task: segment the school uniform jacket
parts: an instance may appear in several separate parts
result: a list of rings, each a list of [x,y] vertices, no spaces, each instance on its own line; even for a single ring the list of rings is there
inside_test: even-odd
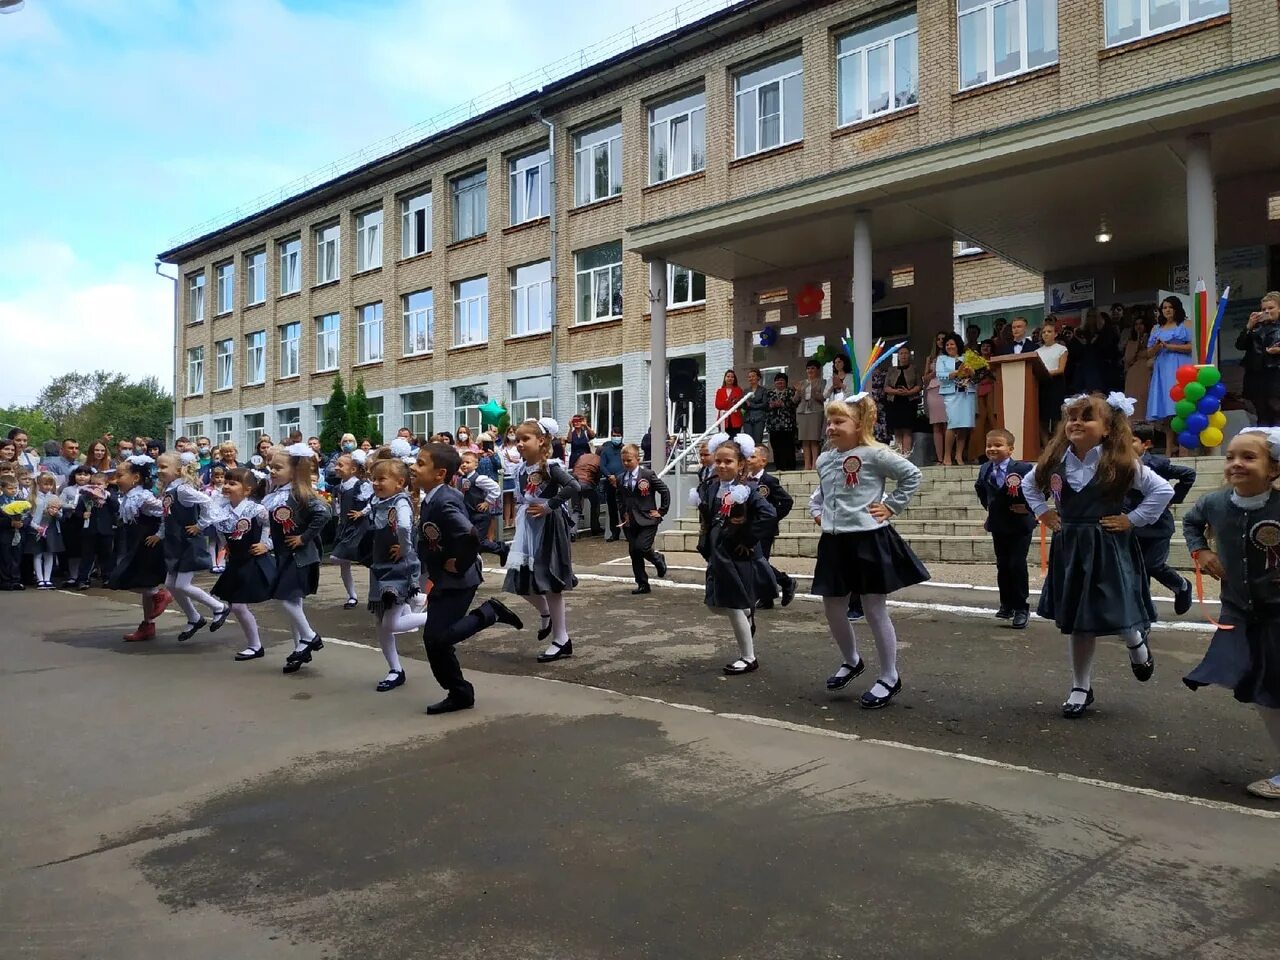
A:
[[[101,500],[86,491],[81,492],[76,505],[72,512],[72,521],[81,527],[85,536],[109,538],[114,537],[119,508],[119,499],[115,490],[107,490],[105,497]]]
[[[1024,537],[1037,526],[1037,521],[1026,500],[1023,490],[1023,481],[1035,464],[1009,459],[1003,485],[996,485],[996,465],[988,461],[981,466],[974,490],[982,507],[989,512],[985,528],[996,537]],[[1022,506],[1026,512],[1014,512],[1014,506]]]
[[[1148,526],[1135,528],[1135,534],[1140,540],[1171,539],[1176,529],[1171,507],[1184,501],[1196,482],[1197,472],[1192,468],[1173,463],[1169,458],[1148,452],[1143,455],[1141,459],[1143,465],[1171,484],[1175,491],[1169,505],[1157,520]],[[1137,491],[1131,491],[1126,501],[1126,510],[1132,510],[1143,498]]]
[[[447,485],[435,488],[421,507],[418,523],[418,557],[432,583],[432,590],[453,590],[474,589],[483,581],[479,556],[479,539],[469,514],[463,492]],[[456,572],[447,570],[444,563],[453,559]]]
[[[669,489],[663,480],[651,469],[640,467],[633,484],[631,472],[624,472],[619,478],[619,488],[623,495],[623,506],[627,524],[638,528],[656,526],[661,522],[661,518],[653,518],[648,512],[657,509],[664,517],[669,510],[671,498]]]
[[[491,508],[497,505],[501,499],[501,491],[495,480],[482,474],[478,470],[466,475],[459,474],[455,482],[457,491],[462,494],[467,514],[475,526],[486,526],[495,515],[492,509],[484,509],[486,503]]]
[[[761,493],[774,509],[777,517],[773,533],[776,536],[779,523],[788,516],[794,505],[794,499],[785,489],[777,477],[763,470],[759,475],[751,479],[758,487]]]
[[[320,538],[330,515],[329,509],[318,496],[302,503],[294,492],[291,484],[267,494],[262,505],[267,508],[272,524],[271,535],[278,561],[287,562],[290,558],[298,568],[320,563]],[[302,545],[295,550],[285,543],[285,538],[296,535],[302,538]]]

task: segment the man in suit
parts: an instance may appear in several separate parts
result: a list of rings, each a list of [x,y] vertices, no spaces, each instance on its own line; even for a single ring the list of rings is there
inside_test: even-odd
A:
[[[999,355],[1011,355],[1034,352],[1037,346],[1027,333],[1027,320],[1022,317],[1015,317],[1010,325],[1010,339],[1004,344],[997,343]]]
[[[632,592],[633,596],[651,593],[645,562],[653,563],[659,577],[665,577],[667,570],[665,558],[653,549],[657,528],[669,509],[671,497],[667,485],[651,470],[640,465],[641,450],[632,443],[623,447],[621,454],[624,471],[618,481],[622,502],[620,506],[622,528],[626,534],[636,587]]]
[[[418,556],[429,583],[427,603],[428,619],[424,629],[424,646],[434,678],[448,692],[444,699],[427,707],[427,713],[433,715],[468,709],[474,705],[474,687],[464,678],[454,646],[495,623],[505,623],[521,630],[523,621],[498,600],[490,599],[468,612],[483,577],[479,557],[480,539],[468,513],[463,493],[450,485],[460,468],[460,456],[455,447],[441,443],[429,443],[420,448],[412,474],[424,496],[418,519]]]
[[[1193,595],[1191,583],[1168,564],[1170,543],[1176,529],[1171,507],[1184,501],[1196,482],[1197,473],[1194,469],[1174,463],[1166,457],[1154,454],[1151,450],[1155,435],[1154,426],[1144,423],[1133,426],[1135,452],[1139,454],[1143,465],[1174,486],[1174,497],[1157,522],[1149,525],[1134,528],[1133,533],[1142,549],[1147,575],[1174,592],[1174,611],[1181,616],[1192,606]],[[1125,509],[1132,509],[1143,497],[1136,491],[1130,491]]]
[[[780,522],[790,513],[794,504],[793,498],[785,489],[777,478],[765,471],[771,455],[770,446],[763,444],[758,444],[754,453],[748,460],[748,480],[756,484],[767,501],[773,506],[777,516],[771,523],[771,533],[759,542],[766,561],[770,558],[773,543],[779,531]],[[791,576],[769,564],[781,594],[783,607],[788,606],[793,599],[797,588],[796,581]],[[773,604],[771,599],[761,602],[760,609],[771,609]]]
[[[985,527],[991,535],[995,552],[1000,602],[996,617],[1011,620],[1015,629],[1025,629],[1029,618],[1029,583],[1027,559],[1036,522],[1022,492],[1022,481],[1035,465],[1011,458],[1015,437],[1007,430],[999,429],[989,432],[986,438],[987,461],[980,470],[975,489],[979,502],[989,512]]]

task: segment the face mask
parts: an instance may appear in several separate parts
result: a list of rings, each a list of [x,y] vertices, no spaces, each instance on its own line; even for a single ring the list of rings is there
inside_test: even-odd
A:
[[[210,452],[210,448],[207,446],[201,446],[197,448],[201,456],[207,456]]]
[[[620,446],[622,443],[622,437],[611,437],[611,443],[615,446]]]
[[[349,453],[355,450],[355,444],[350,442],[342,443],[342,450]]]

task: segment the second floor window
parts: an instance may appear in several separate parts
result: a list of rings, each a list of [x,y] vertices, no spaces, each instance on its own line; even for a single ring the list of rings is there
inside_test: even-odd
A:
[[[299,375],[299,352],[301,329],[301,323],[295,322],[280,326],[280,378],[287,378]]]
[[[548,151],[542,150],[510,161],[510,224],[514,225],[537,219],[550,214],[550,159]]]
[[[423,254],[431,250],[432,236],[431,228],[432,210],[432,195],[429,191],[400,200],[401,224],[401,258],[407,258]]]
[[[451,183],[453,198],[453,238],[455,242],[484,234],[487,230],[487,173],[484,169],[456,178]]]
[[[215,358],[216,364],[215,389],[220,390],[227,389],[233,386],[233,362],[234,340],[226,339],[215,343]]]
[[[187,319],[188,323],[196,323],[204,321],[205,302],[204,298],[205,290],[205,276],[204,271],[188,276],[187,281],[188,290],[187,299],[188,314]]]
[[[581,324],[618,318],[622,317],[622,242],[615,242],[579,251],[576,256],[577,313],[576,322]]]
[[[706,303],[706,280],[705,275],[675,264],[668,264],[668,305],[674,308]]]
[[[245,379],[246,385],[263,383],[266,378],[266,331],[256,331],[246,336]]]
[[[1054,63],[1057,59],[1057,0],[957,0],[960,82],[961,89],[977,86]]]
[[[316,248],[315,281],[317,285],[334,281],[339,278],[340,244],[340,225],[335,224],[315,230]]]
[[[266,298],[266,253],[262,249],[245,255],[246,287],[246,296],[248,306],[264,302]]]
[[[356,215],[356,268],[357,272],[378,268],[382,266],[382,244],[383,210],[378,208]]]
[[[843,36],[837,42],[838,100],[838,124],[852,124],[885,113],[915,105],[918,99],[917,22],[915,13]]]
[[[282,296],[299,292],[301,288],[301,239],[295,238],[278,242],[280,292]]]
[[[433,349],[434,320],[433,313],[433,290],[427,289],[402,296],[403,312],[403,355],[408,356],[430,353]]]
[[[800,141],[803,137],[803,80],[801,55],[746,70],[735,76],[735,108],[736,154],[739,158],[786,144]]]
[[[234,303],[234,263],[225,263],[219,265],[215,268],[217,315],[231,313]]]
[[[575,205],[580,206],[621,194],[622,188],[622,130],[620,121],[585,131],[574,136]]]
[[[339,362],[340,324],[340,314],[332,313],[321,316],[316,319],[316,371],[327,371],[337,369]]]
[[[488,280],[486,276],[475,278],[454,283],[455,330],[454,335],[454,346],[462,346],[488,342],[487,317],[487,302]]]
[[[371,363],[383,359],[383,304],[379,302],[358,307],[357,324],[357,363]]]
[[[700,91],[649,109],[650,162],[650,183],[657,183],[703,170],[706,158],[705,93]]]
[[[512,337],[549,331],[551,327],[550,260],[545,260],[511,269],[512,291]]]
[[[1104,0],[1107,46],[1122,44],[1229,12],[1229,0]]]
[[[191,396],[202,394],[204,390],[204,374],[203,367],[204,347],[195,347],[187,349],[186,395]]]

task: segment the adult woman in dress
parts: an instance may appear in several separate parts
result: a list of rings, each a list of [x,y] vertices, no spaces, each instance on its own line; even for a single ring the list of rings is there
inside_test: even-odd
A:
[[[824,414],[825,383],[821,377],[821,366],[814,358],[806,362],[805,381],[798,389],[799,403],[796,412],[798,437],[802,446],[805,470],[813,470],[816,466],[816,460],[821,448]]]
[[[715,397],[715,406],[718,419],[735,406],[743,397],[743,390],[738,384],[736,372],[732,369],[725,372],[722,382],[722,386],[717,390]],[[731,437],[735,436],[738,431],[742,427],[743,419],[741,408],[731,414],[724,420],[723,427],[724,431]]]
[[[902,456],[909,458],[912,452],[914,429],[918,414],[919,398],[923,388],[920,377],[911,362],[911,349],[905,345],[896,352],[887,374],[884,389],[887,398],[886,413],[888,427],[892,432]]]
[[[569,458],[568,465],[571,470],[580,456],[591,451],[591,441],[596,435],[587,423],[586,418],[580,414],[575,414],[570,421],[571,428],[568,435]]]
[[[974,425],[976,410],[976,396],[971,383],[973,372],[965,365],[963,355],[965,348],[959,336],[953,333],[945,336],[944,351],[935,361],[935,375],[939,381],[947,416],[944,451],[942,465],[967,465],[964,458],[969,435]]]
[[[109,443],[105,438],[99,438],[90,444],[85,457],[85,465],[98,472],[105,473],[112,469],[112,464]]]
[[[942,462],[944,453],[947,416],[945,405],[940,390],[941,385],[936,373],[936,362],[938,357],[944,353],[944,342],[948,335],[948,331],[939,331],[935,336],[933,349],[926,358],[923,380],[925,387],[926,414],[933,432],[935,460]]]
[[[1135,400],[1135,408],[1132,420],[1136,422],[1146,420],[1147,399],[1149,393],[1153,362],[1147,353],[1147,342],[1150,336],[1151,326],[1149,318],[1140,312],[1135,314],[1132,330],[1124,348],[1123,360],[1125,375],[1123,390],[1125,394]]]
[[[850,368],[848,358],[842,353],[837,353],[832,361],[833,369],[831,381],[826,387],[824,399],[828,400],[835,399],[842,399],[846,395],[853,392],[849,382]]]
[[[776,468],[780,471],[794,470],[796,466],[796,448],[797,422],[795,413],[798,402],[798,392],[789,385],[789,379],[786,373],[779,371],[774,377],[773,388],[766,392],[766,423],[769,433],[769,440]]]
[[[1170,423],[1176,414],[1175,403],[1168,394],[1176,382],[1176,371],[1180,366],[1191,362],[1192,347],[1190,330],[1186,325],[1186,312],[1179,298],[1170,295],[1162,301],[1160,307],[1160,324],[1150,333],[1147,354],[1153,361],[1147,408],[1148,420],[1162,422],[1166,436],[1166,455],[1174,456],[1176,440]]]
[[[997,348],[994,339],[980,341],[978,353],[985,364],[974,371],[972,383],[976,396],[976,415],[974,428],[971,432],[968,445],[968,451],[971,461],[981,462],[985,455],[986,438],[989,432],[999,426],[995,402],[996,377],[990,362]]]
[[[1058,341],[1058,329],[1056,321],[1050,315],[1041,328],[1041,346],[1035,351],[1045,367],[1038,380],[1038,398],[1042,445],[1046,445],[1052,436],[1061,417],[1062,406],[1066,396],[1066,372],[1069,365],[1068,347]]]

